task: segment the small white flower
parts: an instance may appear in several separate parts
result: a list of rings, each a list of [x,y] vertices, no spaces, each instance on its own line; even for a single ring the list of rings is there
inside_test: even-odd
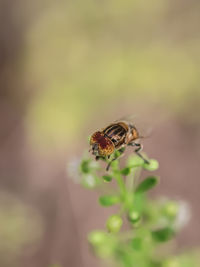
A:
[[[191,218],[191,209],[188,203],[182,200],[180,201],[178,201],[179,208],[178,211],[175,222],[174,223],[175,228],[178,230],[179,230],[185,227],[189,222]]]
[[[77,157],[75,158],[74,158],[70,161],[67,163],[66,170],[68,176],[76,183],[80,183],[81,177],[79,167],[80,169],[81,159]]]
[[[89,174],[88,174],[84,176],[84,184],[88,185],[86,186],[90,188],[91,188],[95,187],[96,183],[95,177],[93,175]]]

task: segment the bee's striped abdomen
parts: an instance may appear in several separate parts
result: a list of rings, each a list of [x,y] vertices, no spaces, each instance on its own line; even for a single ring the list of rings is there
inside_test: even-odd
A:
[[[112,125],[111,125],[104,129],[103,134],[104,132],[104,135],[111,139],[112,143],[113,142],[115,146],[116,147],[120,146],[123,142],[126,134],[126,130],[120,125],[118,124],[114,124]]]

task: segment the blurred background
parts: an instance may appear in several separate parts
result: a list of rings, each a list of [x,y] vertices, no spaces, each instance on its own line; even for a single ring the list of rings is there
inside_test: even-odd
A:
[[[192,218],[177,239],[177,252],[200,246],[200,230],[199,196],[200,122],[200,2],[196,0],[159,0],[147,1],[139,0],[107,1],[89,0],[63,1],[0,0],[0,230],[0,267],[91,266],[100,266],[87,245],[87,233],[94,229],[103,228],[105,220],[111,212],[112,208],[104,209],[99,207],[97,199],[98,193],[87,191],[67,176],[66,167],[69,162],[78,160],[88,148],[87,138],[92,132],[127,114],[137,114],[153,128],[153,133],[144,142],[145,152],[151,157],[159,160],[160,166],[158,173],[161,177],[160,186],[154,192],[155,196],[163,196],[186,201],[191,208]]]

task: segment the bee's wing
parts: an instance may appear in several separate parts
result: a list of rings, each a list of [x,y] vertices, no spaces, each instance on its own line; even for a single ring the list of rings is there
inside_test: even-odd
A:
[[[139,138],[146,138],[151,136],[153,131],[153,127],[150,121],[145,118],[138,115],[133,114],[129,114],[131,115],[124,116],[114,122],[116,123],[122,121],[120,122],[125,122],[125,123],[133,125],[137,130],[139,133]]]
[[[142,138],[147,138],[151,136],[153,132],[153,126],[152,126],[148,123],[145,122],[141,120],[142,121],[136,121],[134,122],[134,126],[135,126],[139,133],[139,137]]]

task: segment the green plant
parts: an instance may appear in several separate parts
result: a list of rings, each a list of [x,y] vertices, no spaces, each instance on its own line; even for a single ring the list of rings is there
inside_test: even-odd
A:
[[[105,223],[106,230],[95,230],[89,233],[88,240],[92,247],[96,255],[100,258],[109,260],[112,266],[117,266],[130,267],[134,266],[139,267],[175,267],[196,266],[194,257],[188,256],[174,256],[170,248],[173,239],[179,228],[177,220],[180,209],[178,202],[165,199],[161,200],[152,200],[147,196],[147,192],[158,184],[159,180],[157,176],[151,175],[140,181],[140,176],[141,170],[154,171],[160,166],[156,160],[151,159],[149,164],[144,163],[142,159],[135,155],[131,155],[123,168],[120,167],[119,160],[113,161],[109,172],[105,171],[104,167],[100,167],[100,164],[91,158],[84,158],[80,164],[81,182],[86,188],[109,187],[115,183],[116,185],[114,193],[106,194],[102,194],[99,198],[100,206],[107,207],[114,205],[118,205],[119,209],[117,213],[110,216]],[[118,157],[121,155],[117,150],[112,157]],[[129,226],[123,226],[127,220]],[[109,192],[114,190],[106,190]]]

